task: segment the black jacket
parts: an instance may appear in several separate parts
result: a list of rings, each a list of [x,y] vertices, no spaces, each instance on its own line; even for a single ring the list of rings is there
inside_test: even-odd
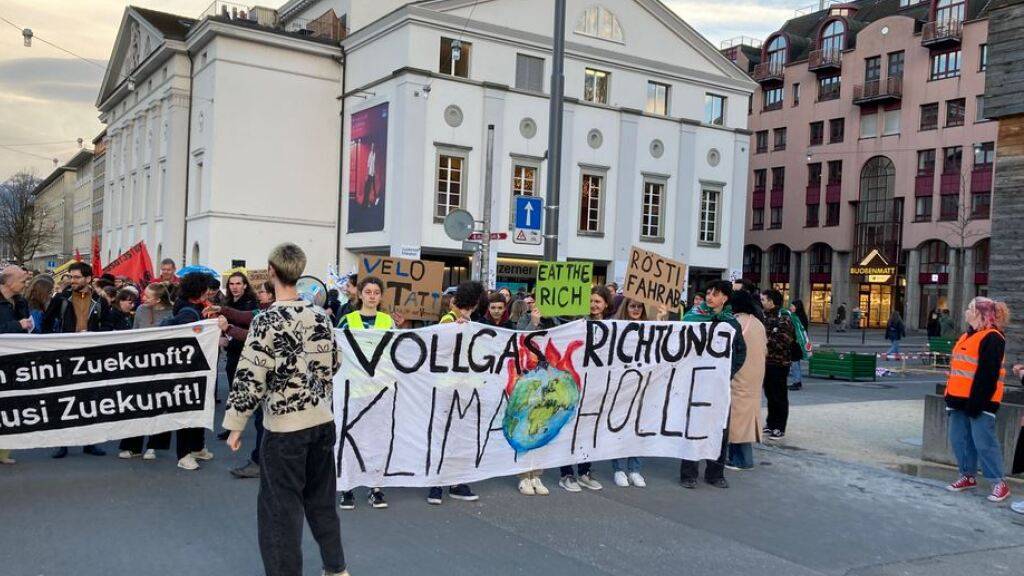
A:
[[[72,291],[70,288],[53,297],[44,315],[41,330],[43,334],[56,333],[74,333],[77,325],[74,306],[71,300]],[[106,300],[92,292],[88,320],[87,331],[91,332],[102,331],[109,331],[108,319],[110,308]]]
[[[27,333],[20,325],[20,321],[30,316],[30,311],[27,301],[19,295],[15,294],[12,299],[8,300],[0,293],[0,333]]]
[[[106,325],[109,330],[114,331],[130,330],[133,329],[134,319],[132,316],[123,312],[119,309],[112,306],[107,317]]]
[[[478,321],[482,324],[511,330],[515,330],[516,326],[509,320],[505,320],[504,322],[494,322],[492,318],[488,314]]]
[[[173,308],[173,315],[160,322],[160,326],[171,326],[184,325],[202,320],[202,304],[195,304],[183,299],[179,299],[175,304]]]

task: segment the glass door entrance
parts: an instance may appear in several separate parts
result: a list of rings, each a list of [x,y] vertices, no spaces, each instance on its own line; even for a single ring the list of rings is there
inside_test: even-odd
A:
[[[859,290],[859,306],[861,310],[860,327],[865,328],[885,328],[893,307],[893,286],[885,284],[861,284]]]

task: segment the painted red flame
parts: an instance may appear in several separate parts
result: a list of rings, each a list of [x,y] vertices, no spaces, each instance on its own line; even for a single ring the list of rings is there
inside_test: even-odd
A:
[[[552,368],[568,372],[571,376],[575,385],[579,388],[580,378],[572,362],[572,354],[584,344],[578,340],[570,343],[562,354],[549,339],[544,350],[544,360]],[[525,336],[519,336],[519,364],[522,368],[524,374],[538,367],[541,359],[525,346]],[[521,374],[517,369],[517,365],[515,361],[509,359],[507,367],[508,378],[506,386],[506,393],[511,397],[516,381]]]

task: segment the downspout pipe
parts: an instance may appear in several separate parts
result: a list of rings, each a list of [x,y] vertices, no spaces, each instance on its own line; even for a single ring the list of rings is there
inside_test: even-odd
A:
[[[335,269],[341,275],[341,261],[342,217],[344,197],[343,183],[344,163],[344,155],[346,139],[345,116],[346,109],[347,61],[347,54],[344,46],[340,44],[342,70],[341,83],[340,130],[339,163],[338,192],[336,227],[336,254]]]

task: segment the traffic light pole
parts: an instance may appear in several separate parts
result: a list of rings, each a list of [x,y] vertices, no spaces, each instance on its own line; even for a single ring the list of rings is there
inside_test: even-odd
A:
[[[563,120],[565,28],[566,24],[566,0],[555,0],[554,34],[552,68],[550,84],[549,130],[548,145],[548,174],[546,192],[544,228],[544,261],[554,261],[558,260],[558,228]]]

